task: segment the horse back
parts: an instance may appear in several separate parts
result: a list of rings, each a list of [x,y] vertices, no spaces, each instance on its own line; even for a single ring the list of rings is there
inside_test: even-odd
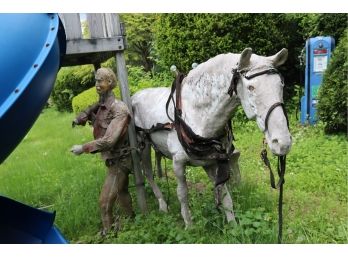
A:
[[[147,129],[158,123],[166,123],[171,121],[167,118],[166,109],[166,103],[168,99],[170,92],[170,88],[162,87],[156,88],[149,88],[139,91],[135,94],[131,98],[134,117],[135,125],[142,128]],[[173,106],[172,102],[169,106],[168,112],[172,117],[173,113]]]

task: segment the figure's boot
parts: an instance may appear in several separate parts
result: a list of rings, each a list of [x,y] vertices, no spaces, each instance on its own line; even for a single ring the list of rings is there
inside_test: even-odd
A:
[[[103,227],[101,233],[102,236],[105,236],[110,230],[112,226],[112,215],[105,210],[106,209],[101,209],[101,218]]]

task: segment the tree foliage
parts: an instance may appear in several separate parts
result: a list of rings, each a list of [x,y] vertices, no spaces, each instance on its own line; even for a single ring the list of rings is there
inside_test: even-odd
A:
[[[348,31],[346,28],[345,34],[340,41],[333,53],[332,58],[324,75],[322,86],[320,87],[318,97],[319,97],[318,112],[319,117],[325,124],[325,131],[329,133],[338,132],[347,132],[347,104],[348,82],[347,78],[348,64]]]
[[[154,14],[141,14],[123,14],[122,18],[125,23],[126,27],[126,31],[127,47],[126,55],[127,63],[134,66],[143,66],[146,71],[150,71],[153,67],[153,61],[150,56],[151,55],[153,38],[153,25],[155,21],[157,16]]]

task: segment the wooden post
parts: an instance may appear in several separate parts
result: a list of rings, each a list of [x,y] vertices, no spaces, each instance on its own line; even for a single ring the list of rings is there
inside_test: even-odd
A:
[[[137,197],[138,206],[139,206],[143,214],[147,212],[147,207],[145,195],[144,180],[144,176],[143,176],[140,164],[140,156],[136,150],[132,150],[131,155],[132,153],[133,166],[135,178]],[[120,88],[122,99],[128,107],[131,113],[132,117],[134,117],[133,115],[129,90],[128,85],[127,73],[124,55],[123,51],[116,51],[116,59],[117,71],[118,79],[120,83]],[[132,119],[129,125],[128,130],[130,146],[134,148],[138,146],[136,136],[135,130],[134,119]],[[118,14],[114,15],[116,20],[114,25],[116,30],[115,31],[119,37],[121,36],[120,19]]]

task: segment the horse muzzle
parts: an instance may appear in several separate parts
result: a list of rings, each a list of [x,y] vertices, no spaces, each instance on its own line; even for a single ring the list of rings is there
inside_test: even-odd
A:
[[[283,156],[287,154],[290,150],[292,145],[292,138],[289,132],[288,135],[271,135],[270,137],[269,133],[266,133],[266,140],[269,147],[273,154],[277,155],[278,156]]]

